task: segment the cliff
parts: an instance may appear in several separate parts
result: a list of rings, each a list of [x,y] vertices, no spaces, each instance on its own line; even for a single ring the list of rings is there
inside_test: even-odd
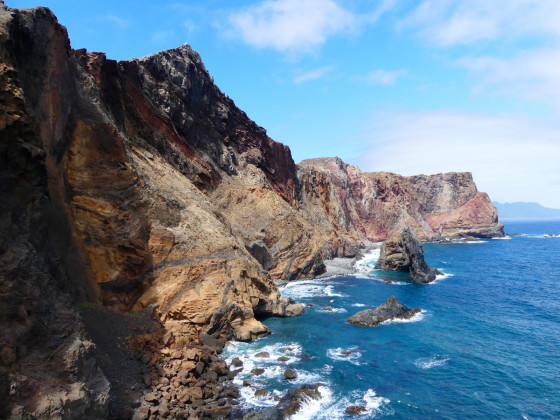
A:
[[[337,158],[306,159],[298,165],[298,173],[301,186],[303,202],[315,221],[341,235],[348,234],[359,241],[381,241],[400,232],[408,226],[414,229],[422,240],[455,239],[465,237],[484,237],[503,236],[503,226],[498,223],[498,214],[487,194],[478,191],[470,173],[450,173],[427,176],[421,175],[408,177],[386,172],[363,173],[358,167],[349,165]]]
[[[496,212],[486,195],[477,191],[469,174],[406,177],[385,173],[367,174],[334,158],[306,161],[296,167],[288,147],[274,141],[214,85],[198,54],[186,45],[139,59],[115,62],[103,54],[71,49],[66,31],[47,8],[9,9],[0,2],[0,201],[2,208],[0,244],[0,343],[0,399],[8,402],[0,417],[32,414],[45,419],[73,409],[77,416],[94,417],[109,412],[108,394],[121,386],[101,371],[93,349],[104,344],[102,338],[93,343],[96,322],[81,322],[88,312],[75,307],[104,306],[126,313],[154,312],[163,331],[142,338],[151,365],[170,362],[171,354],[200,345],[201,337],[249,340],[270,332],[258,319],[269,316],[293,316],[302,312],[302,307],[281,296],[272,279],[293,279],[309,277],[324,272],[323,258],[354,255],[366,242],[381,240],[394,230],[410,224],[425,239],[460,235],[489,236],[501,234]],[[56,402],[47,402],[54,392],[60,394]]]

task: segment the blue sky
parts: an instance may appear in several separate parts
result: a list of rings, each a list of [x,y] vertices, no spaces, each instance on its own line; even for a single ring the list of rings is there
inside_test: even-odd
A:
[[[5,0],[9,7],[49,6],[69,31],[72,47],[106,52],[109,58],[120,60],[138,57],[188,43],[199,53],[218,86],[274,139],[290,146],[295,162],[311,157],[336,156],[367,171],[391,171],[406,175],[471,170],[479,188],[497,201],[533,201],[560,209],[560,0],[356,0],[180,1],[160,2],[99,0],[94,2]]]

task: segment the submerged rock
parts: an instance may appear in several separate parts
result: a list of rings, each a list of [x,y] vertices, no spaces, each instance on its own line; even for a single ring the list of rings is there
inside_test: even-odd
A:
[[[387,239],[382,246],[380,256],[375,268],[391,271],[409,272],[412,281],[419,283],[428,283],[435,280],[437,274],[441,274],[438,270],[429,266],[425,261],[421,242],[416,233],[409,227],[403,230],[401,234]]]
[[[395,318],[402,319],[409,319],[413,316],[422,311],[418,308],[410,309],[397,300],[395,296],[391,296],[382,304],[375,309],[364,310],[359,312],[347,319],[347,322],[355,325],[364,326],[374,326],[384,321]]]

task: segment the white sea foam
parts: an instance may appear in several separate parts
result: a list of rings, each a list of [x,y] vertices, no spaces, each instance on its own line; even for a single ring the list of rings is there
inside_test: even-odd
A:
[[[360,303],[354,303],[356,304],[352,304],[352,306],[357,307],[364,307],[368,305]]]
[[[346,313],[347,311],[347,310],[343,308],[325,307],[319,310],[320,312],[331,313]]]
[[[379,248],[373,249],[367,252],[360,260],[356,261],[354,265],[355,270],[359,273],[369,273],[373,270],[375,265],[379,258],[380,254],[380,247]],[[381,243],[377,244],[380,246]]]
[[[447,355],[435,355],[430,357],[424,357],[417,359],[414,363],[418,368],[425,369],[429,369],[445,365],[450,359]]]
[[[324,279],[319,280],[315,279],[311,280],[306,280],[290,282],[279,288],[283,296],[295,299],[309,298],[314,297],[346,297],[346,295],[334,292],[334,288],[338,283],[329,282]]]
[[[310,398],[306,398],[304,402],[301,404],[301,408],[296,413],[289,417],[289,419],[294,420],[306,420],[310,419],[319,418],[324,412],[325,407],[328,407],[333,401],[333,397],[332,392],[329,387],[325,386],[320,386],[318,390],[322,397],[318,400]]]
[[[327,351],[327,355],[330,359],[340,361],[346,361],[351,363],[355,365],[360,365],[359,359],[362,357],[362,353],[357,350],[359,349],[355,346],[350,348],[344,349],[339,347],[339,348],[330,349]],[[348,354],[343,354],[343,352],[348,352]]]
[[[377,396],[376,392],[372,389],[368,389],[368,391],[364,394],[363,399],[366,404],[366,409],[368,410],[368,414],[379,412],[381,408],[385,405],[390,403],[389,399],[379,396]]]
[[[333,286],[332,284],[325,287],[324,292],[327,295],[325,296],[334,297],[346,297],[347,295],[342,294],[334,292]]]
[[[499,240],[509,240],[513,238],[509,236],[505,236],[503,237],[495,237],[490,239]]]
[[[411,318],[407,319],[396,318],[387,320],[380,323],[380,324],[385,325],[397,323],[403,323],[418,322],[424,319],[424,318],[426,311],[422,310],[421,311],[417,313],[413,316]]]
[[[454,274],[450,273],[445,273],[443,270],[439,269],[437,270],[439,270],[441,274],[436,275],[436,279],[430,283],[427,284],[431,284],[431,285],[439,283],[440,281],[454,276]]]
[[[368,389],[365,394],[362,395],[360,391],[353,391],[350,395],[333,398],[332,403],[327,406],[324,406],[321,413],[311,418],[325,420],[340,419],[349,418],[345,413],[346,408],[350,406],[363,406],[367,409],[358,418],[373,418],[380,414],[393,415],[395,411],[388,407],[390,400],[377,395],[373,389]]]

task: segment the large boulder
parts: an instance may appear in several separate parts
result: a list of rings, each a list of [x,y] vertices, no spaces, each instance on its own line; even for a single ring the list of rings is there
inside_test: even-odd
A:
[[[435,280],[437,274],[441,274],[438,270],[429,266],[425,261],[421,242],[415,231],[408,226],[399,235],[393,236],[384,241],[381,249],[380,256],[375,268],[390,271],[408,272],[412,281],[419,283],[428,283]]]
[[[382,304],[375,309],[364,310],[359,312],[347,319],[347,322],[355,325],[364,326],[374,326],[384,321],[391,319],[409,319],[416,314],[421,311],[419,308],[410,309],[397,300],[395,296],[391,296]]]

